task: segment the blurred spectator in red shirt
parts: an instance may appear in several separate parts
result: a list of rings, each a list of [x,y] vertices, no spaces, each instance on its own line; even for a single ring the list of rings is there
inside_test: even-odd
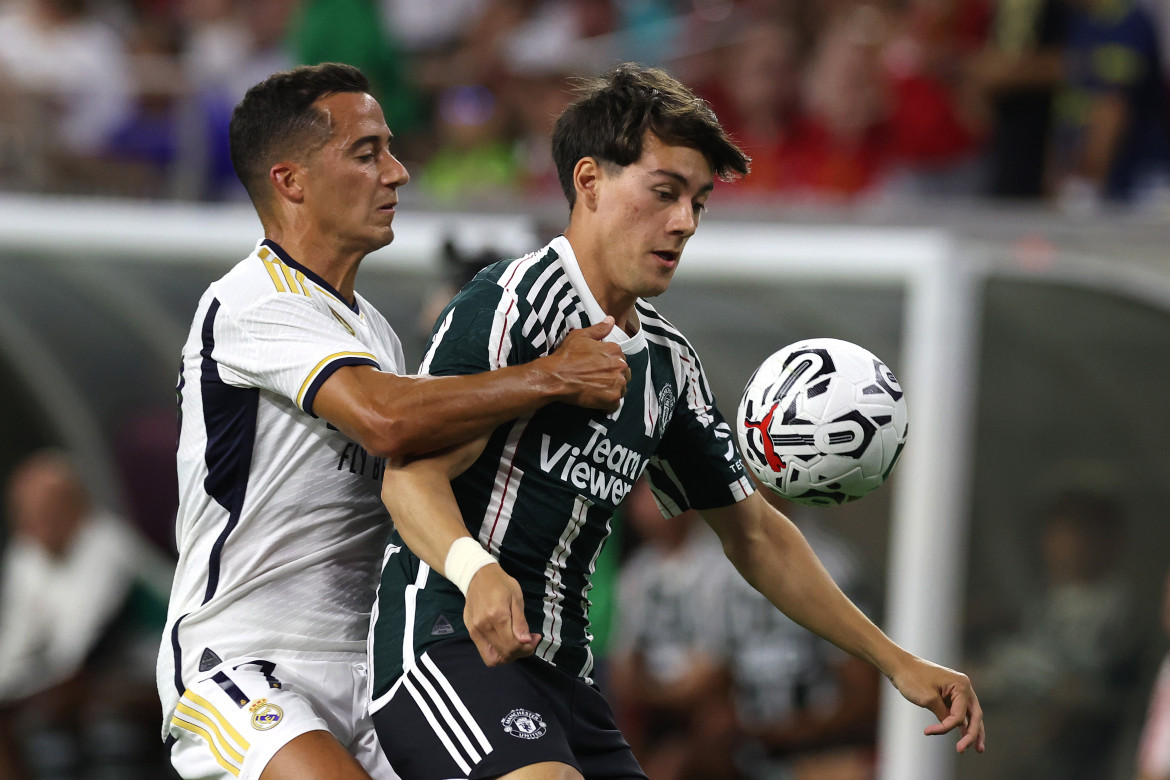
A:
[[[804,97],[805,111],[785,149],[785,155],[790,160],[781,189],[807,197],[834,200],[851,197],[876,188],[888,168],[893,147],[891,132],[892,96],[881,58],[887,19],[876,6],[860,4],[830,21],[822,31],[809,64]]]
[[[748,28],[725,48],[720,80],[699,89],[708,98],[727,131],[752,158],[751,173],[728,192],[738,195],[757,196],[782,190],[796,180],[788,150],[798,115],[801,78],[801,58],[796,32],[790,27],[774,21],[764,21]]]
[[[981,146],[977,123],[961,95],[963,63],[985,41],[991,11],[983,0],[953,0],[929,2],[917,0],[903,17],[890,20],[898,27],[882,58],[891,83],[892,101],[890,123],[892,146],[891,153],[898,177],[897,186],[906,193],[921,196],[949,195],[966,196],[975,194],[979,186],[978,156]]]

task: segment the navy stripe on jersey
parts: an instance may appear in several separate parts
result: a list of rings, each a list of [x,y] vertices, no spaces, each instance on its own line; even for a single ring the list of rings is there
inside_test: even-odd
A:
[[[258,388],[238,388],[230,386],[221,379],[217,363],[213,355],[215,345],[214,324],[221,303],[216,299],[211,302],[202,329],[202,361],[200,378],[205,429],[207,433],[205,460],[208,470],[204,485],[207,494],[229,512],[228,521],[213,546],[209,562],[208,580],[203,603],[207,603],[214,595],[218,584],[222,551],[228,537],[237,524],[244,502],[254,443],[259,396]]]
[[[224,672],[218,672],[212,676],[212,680],[226,693],[231,697],[241,709],[248,704],[249,698]]]
[[[187,615],[185,614],[178,619],[173,626],[171,632],[171,641],[174,660],[174,683],[179,694],[181,696],[186,692],[187,688],[182,679],[182,651],[178,636],[179,627]]]
[[[377,369],[379,366],[377,362],[369,358],[354,356],[346,356],[331,363],[321,370],[311,383],[304,396],[302,403],[304,409],[314,418],[318,417],[313,410],[315,396],[328,378],[339,369],[346,366],[368,365]]]
[[[286,265],[300,272],[331,295],[346,305],[354,312],[360,314],[356,296],[350,301],[343,296],[331,285],[314,272],[294,260],[275,242],[270,239],[264,239],[262,245],[267,247],[277,254],[281,261]]]

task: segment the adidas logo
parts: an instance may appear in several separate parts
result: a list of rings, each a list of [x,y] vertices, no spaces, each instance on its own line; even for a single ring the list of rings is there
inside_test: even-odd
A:
[[[454,634],[454,627],[444,615],[439,615],[436,619],[432,627],[430,634],[433,636],[444,636]]]
[[[216,653],[209,648],[205,648],[201,657],[198,669],[201,672],[206,672],[217,666],[222,662]]]

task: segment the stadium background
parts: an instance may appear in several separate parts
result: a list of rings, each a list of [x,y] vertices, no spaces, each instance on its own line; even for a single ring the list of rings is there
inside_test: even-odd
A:
[[[589,72],[624,58],[664,64],[699,84],[717,77],[752,19],[781,28],[766,51],[799,39],[800,91],[810,90],[812,64],[849,60],[844,50],[818,55],[836,17],[883,67],[916,44],[923,73],[955,117],[961,116],[964,64],[997,47],[995,22],[1005,3],[950,2],[824,3],[818,15],[785,3],[743,2],[453,2],[434,6],[463,14],[441,41],[395,34],[394,22],[422,25],[403,3],[125,3],[93,2],[75,19],[111,31],[123,48],[128,101],[119,131],[72,146],[55,139],[55,86],[10,82],[0,121],[0,251],[0,476],[39,446],[62,445],[82,459],[94,494],[129,517],[164,550],[172,550],[175,368],[191,312],[202,289],[252,247],[259,226],[223,167],[220,113],[245,84],[296,60],[343,59],[349,50],[329,37],[344,18],[350,35],[378,13],[375,40],[341,37],[385,74],[388,115],[414,179],[403,191],[395,244],[367,260],[359,288],[400,330],[410,363],[419,357],[424,303],[454,273],[450,259],[516,253],[537,244],[564,223],[564,209],[531,147],[568,74]],[[993,126],[954,124],[953,144],[926,160],[889,141],[850,161],[841,179],[776,175],[772,186],[720,187],[674,286],[659,308],[694,340],[726,414],[733,414],[744,380],[765,355],[798,337],[832,336],[862,343],[889,362],[908,394],[912,430],[905,460],[888,486],[860,503],[821,512],[828,524],[854,543],[875,578],[880,623],[911,649],[955,666],[975,647],[985,615],[1013,615],[1038,581],[1037,505],[1064,488],[1080,486],[1115,494],[1128,515],[1121,571],[1132,589],[1139,649],[1111,749],[1109,778],[1129,778],[1152,677],[1167,640],[1158,627],[1158,603],[1170,545],[1166,387],[1170,387],[1170,205],[1163,178],[1114,198],[1054,170],[1034,197],[996,198],[985,185]],[[990,755],[952,760],[944,743],[922,740],[923,717],[888,696],[882,711],[878,767],[885,778],[1004,778]],[[204,90],[192,52],[196,43],[239,47]],[[991,745],[1027,752],[1035,733],[999,729],[989,706]],[[531,126],[517,125],[517,93],[542,104]],[[882,86],[826,78],[842,100]],[[771,156],[766,143],[756,157],[784,169],[785,154],[811,154],[807,145]],[[25,3],[0,3],[0,19],[23,12]],[[311,42],[333,50],[311,57]]]

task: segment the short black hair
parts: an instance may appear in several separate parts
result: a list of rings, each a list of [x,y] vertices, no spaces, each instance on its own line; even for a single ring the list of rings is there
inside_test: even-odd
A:
[[[338,63],[325,63],[302,67],[276,73],[250,88],[232,113],[229,129],[230,156],[234,169],[257,208],[268,199],[267,179],[269,171],[281,158],[291,154],[303,154],[319,148],[330,137],[331,129],[326,116],[312,105],[321,98],[336,93],[370,93],[370,83],[356,67]]]
[[[746,175],[750,167],[750,159],[729,137],[709,105],[671,75],[660,69],[625,62],[599,77],[578,79],[575,99],[557,119],[552,136],[552,151],[562,189],[572,210],[576,200],[573,172],[578,160],[591,156],[602,162],[624,167],[640,159],[646,131],[650,131],[667,144],[691,147],[703,154],[716,176],[724,180]]]

